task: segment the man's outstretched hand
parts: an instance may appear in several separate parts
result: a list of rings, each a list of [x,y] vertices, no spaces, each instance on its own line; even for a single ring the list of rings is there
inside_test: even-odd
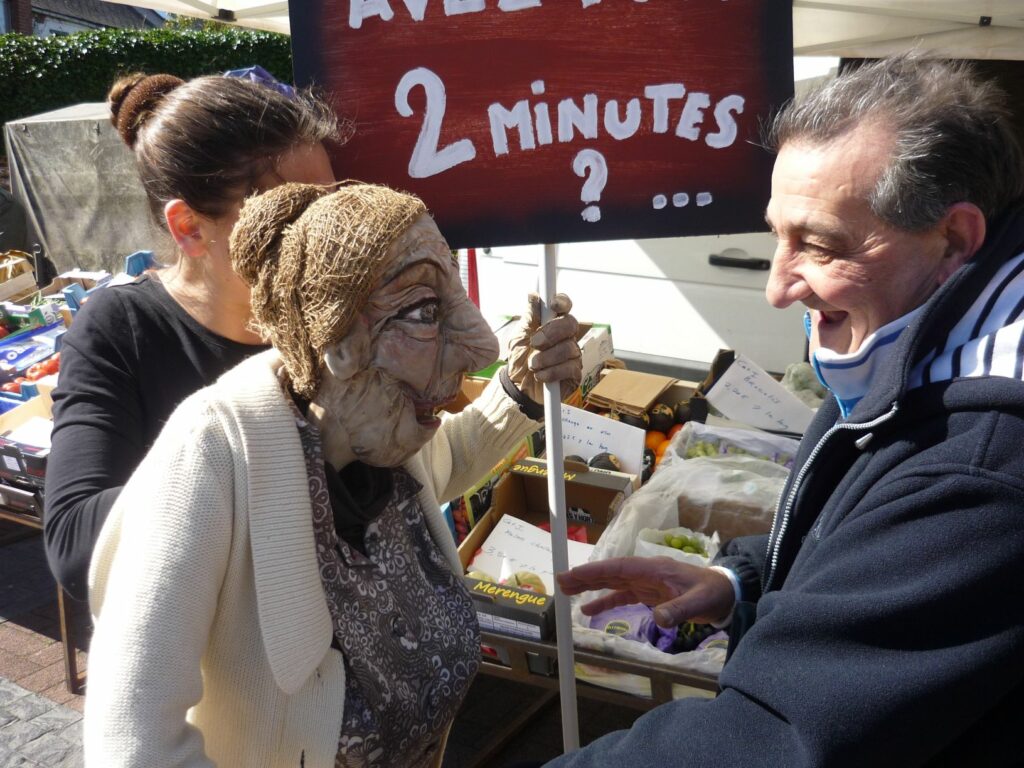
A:
[[[728,577],[721,572],[680,562],[667,557],[624,557],[588,563],[557,575],[557,580],[564,594],[573,595],[591,590],[610,589],[611,593],[581,606],[584,615],[594,615],[617,606],[640,603],[653,607],[655,623],[666,628],[685,622],[719,623],[727,618],[735,601],[733,586]]]

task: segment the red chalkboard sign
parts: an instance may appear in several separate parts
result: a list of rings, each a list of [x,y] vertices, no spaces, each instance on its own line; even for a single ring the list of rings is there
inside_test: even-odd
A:
[[[791,0],[289,0],[297,83],[324,88],[339,113],[355,123],[355,136],[332,157],[339,177],[384,183],[420,194],[453,247],[566,242],[762,230],[773,158],[758,145],[760,123],[792,93]]]

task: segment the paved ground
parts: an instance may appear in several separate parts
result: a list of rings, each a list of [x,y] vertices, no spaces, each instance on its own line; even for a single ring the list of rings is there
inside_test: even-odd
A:
[[[82,765],[81,720],[85,697],[70,695],[65,686],[55,587],[46,564],[39,535],[25,537],[26,529],[0,522],[0,768],[74,768]],[[478,757],[492,746],[501,727],[531,704],[541,693],[537,688],[479,675],[450,734],[444,768],[467,768],[478,763]],[[548,759],[561,753],[562,737],[557,697],[523,730],[480,768],[499,768],[515,761]],[[639,713],[629,709],[581,700],[579,713],[582,744],[610,731],[627,727]],[[80,609],[75,620],[86,629],[89,617]]]
[[[71,768],[81,765],[81,714],[84,698],[69,693],[64,686],[63,648],[60,639],[55,586],[42,555],[41,538],[36,534],[25,539],[26,529],[5,523],[0,526],[0,768]]]

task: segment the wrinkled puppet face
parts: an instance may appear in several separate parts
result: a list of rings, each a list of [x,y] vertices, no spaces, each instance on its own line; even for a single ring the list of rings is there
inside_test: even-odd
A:
[[[397,466],[415,454],[433,435],[440,424],[438,411],[457,396],[464,374],[487,366],[499,356],[498,341],[464,291],[449,248],[430,216],[423,214],[389,247],[387,268],[348,335],[327,353],[327,366],[316,400],[332,422],[345,432],[355,458],[375,466]]]

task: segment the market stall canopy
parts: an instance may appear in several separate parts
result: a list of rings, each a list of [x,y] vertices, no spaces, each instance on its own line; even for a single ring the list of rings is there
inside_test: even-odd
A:
[[[871,2],[852,2],[848,0],[794,0],[794,55],[874,58],[919,49],[954,58],[1010,60],[1024,60],[1024,5],[1018,0],[875,0]]]
[[[211,19],[240,26],[287,34],[289,34],[288,2],[266,2],[266,0],[214,0],[207,2],[199,0],[113,0],[106,1],[153,9],[158,11],[203,19]]]
[[[919,48],[957,58],[1024,60],[1024,5],[1018,0],[873,0],[869,2],[846,0],[794,0],[794,54],[800,56],[834,56],[872,58]],[[108,0],[204,19],[214,19],[243,26],[285,33],[289,32],[288,3],[250,0]]]

